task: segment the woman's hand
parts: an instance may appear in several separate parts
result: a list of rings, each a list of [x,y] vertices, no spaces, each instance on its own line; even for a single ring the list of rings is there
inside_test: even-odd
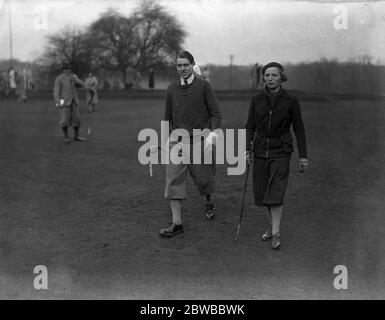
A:
[[[247,165],[250,165],[248,166],[252,165],[252,160],[253,162],[252,156],[250,152],[251,151],[246,151],[245,153],[246,157],[246,161]]]
[[[304,172],[308,167],[308,159],[306,158],[299,158],[299,172]]]

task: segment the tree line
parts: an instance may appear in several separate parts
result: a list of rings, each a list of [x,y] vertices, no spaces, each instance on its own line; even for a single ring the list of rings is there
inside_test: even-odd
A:
[[[43,54],[37,61],[41,66],[41,78],[51,79],[60,72],[60,68],[63,61],[67,61],[72,64],[74,71],[83,78],[89,71],[95,71],[118,75],[126,85],[130,74],[146,74],[150,68],[163,73],[169,73],[175,56],[181,49],[181,45],[185,39],[186,33],[177,19],[166,11],[162,6],[152,1],[148,0],[143,2],[130,15],[126,16],[111,8],[101,14],[98,19],[82,30],[68,26],[61,31],[48,37],[48,43]]]
[[[348,61],[343,62],[332,59],[323,58],[317,61],[297,63],[283,63],[289,81],[283,84],[286,88],[318,93],[343,93],[385,95],[385,65],[374,64],[371,57],[367,56],[360,56]],[[215,89],[225,90],[230,88],[230,66],[209,65],[210,73],[210,80]],[[233,65],[232,72],[231,89],[246,89],[251,88],[251,74],[252,66],[241,66]]]
[[[346,62],[339,62],[335,60],[322,59],[318,61],[294,64],[284,64],[285,69],[288,76],[288,81],[284,84],[286,88],[305,91],[305,92],[324,93],[364,94],[385,95],[385,65],[373,64],[370,60],[366,60],[360,57]],[[244,66],[234,65],[232,68],[232,74],[231,89],[240,90],[251,89],[252,80],[251,78],[253,65]],[[210,81],[215,90],[225,90],[230,89],[230,75],[229,66],[217,65],[208,65],[210,72]],[[34,63],[25,63],[15,60],[14,63],[16,69],[31,68],[33,77],[33,81],[37,90],[51,90],[53,82],[46,77],[38,76],[41,71],[41,66]],[[158,73],[156,89],[164,89],[175,77],[175,66],[170,66],[169,71],[163,74]],[[9,66],[9,60],[0,61],[0,70],[7,71]],[[101,81],[100,86],[104,89],[113,89],[113,87],[101,77]],[[52,76],[57,76],[59,70]],[[146,87],[146,82],[143,82],[143,86]]]

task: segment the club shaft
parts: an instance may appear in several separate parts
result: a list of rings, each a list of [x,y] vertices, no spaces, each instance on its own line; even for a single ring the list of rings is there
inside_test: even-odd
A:
[[[154,176],[153,175],[152,167],[152,163],[150,161],[149,165],[150,177]]]
[[[245,181],[243,193],[242,200],[241,209],[239,217],[239,221],[235,241],[237,241],[240,233],[240,229],[241,225],[242,217],[244,209],[245,198],[247,187],[248,178],[249,170],[250,165],[248,164],[247,163],[246,172]]]
[[[242,217],[244,209],[245,198],[246,194],[248,179],[249,169],[249,165],[247,165],[246,170],[245,182],[244,187],[242,198],[241,208],[239,222],[239,226],[241,223]]]
[[[240,224],[238,224],[237,231],[235,239],[235,241],[237,241],[240,233]]]

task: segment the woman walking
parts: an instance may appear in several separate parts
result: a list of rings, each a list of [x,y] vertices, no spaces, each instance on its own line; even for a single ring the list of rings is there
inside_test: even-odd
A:
[[[299,156],[299,163],[300,171],[303,172],[308,166],[305,132],[299,102],[297,98],[286,91],[281,84],[287,80],[282,64],[271,62],[262,67],[262,78],[265,86],[263,91],[254,96],[251,100],[246,128],[246,157],[249,165],[253,164],[253,189],[255,205],[266,207],[270,226],[262,236],[263,241],[271,240],[271,248],[277,250],[281,247],[280,234],[280,224],[283,208],[284,198],[288,183],[291,155],[293,151],[293,141],[290,131],[292,126],[296,137]],[[250,147],[253,140],[253,156]]]

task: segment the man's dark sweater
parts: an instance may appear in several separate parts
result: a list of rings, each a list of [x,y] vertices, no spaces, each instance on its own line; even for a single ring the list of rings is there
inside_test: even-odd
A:
[[[170,122],[170,131],[177,129],[185,129],[192,135],[194,129],[200,129],[202,130],[207,128],[213,130],[220,127],[221,123],[221,114],[218,102],[209,82],[194,76],[193,83],[183,86],[176,82],[169,85],[166,92],[165,105],[165,120]]]

